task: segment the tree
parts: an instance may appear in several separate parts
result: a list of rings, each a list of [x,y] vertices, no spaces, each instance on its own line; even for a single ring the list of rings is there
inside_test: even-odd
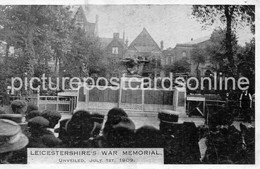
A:
[[[188,62],[188,58],[185,57],[175,62],[171,65],[167,65],[164,69],[165,69],[166,73],[172,72],[173,73],[185,73],[190,72],[190,63]]]
[[[63,55],[67,53],[70,49],[70,40],[71,20],[70,13],[66,7],[62,6],[36,5],[18,5],[16,6],[1,6],[0,14],[0,39],[7,43],[5,58],[5,66],[6,70],[3,75],[7,78],[13,77],[19,75],[23,77],[25,72],[27,74],[28,78],[32,77],[37,66],[44,60],[45,64],[47,68],[48,60],[53,57],[57,61],[60,61]],[[19,59],[21,64],[16,65],[13,61],[14,58],[9,58],[9,46],[13,46],[17,50],[19,50],[19,54],[15,56]],[[57,70],[57,62],[55,67]]]
[[[255,38],[254,38],[248,43],[246,43],[245,47],[240,47],[240,51],[239,51],[237,56],[238,72],[240,75],[248,78],[250,83],[250,92],[252,93],[256,92],[254,91],[255,89]]]
[[[207,43],[205,50],[206,55],[210,56],[208,58],[211,63],[212,63],[213,67],[216,71],[221,70],[222,72],[222,73],[226,74],[230,73],[231,70],[228,68],[230,68],[227,63],[226,52],[227,51],[225,43],[225,38],[226,30],[219,28],[220,29],[215,29],[212,33],[210,39]],[[236,53],[238,45],[237,44],[237,38],[235,34],[236,33],[232,33],[231,40],[232,48],[232,52],[234,55],[235,56],[237,52]],[[235,64],[234,67],[236,67],[236,64],[234,63]]]
[[[219,19],[226,27],[225,44],[226,48],[226,52],[225,54],[229,62],[228,65],[231,69],[230,73],[234,72],[234,58],[232,48],[232,27],[234,31],[236,27],[239,22],[245,22],[251,25],[251,29],[254,34],[255,11],[255,7],[252,5],[199,5],[194,5],[192,15],[193,15],[202,23],[206,25],[211,25],[216,22],[215,21]]]
[[[202,48],[198,46],[196,46],[196,47],[192,49],[191,54],[191,60],[197,65],[196,67],[197,77],[199,77],[200,76],[199,69],[200,64],[204,64],[206,60],[206,54],[205,49]]]
[[[103,68],[102,59],[103,55],[101,49],[99,49],[97,43],[98,43],[97,39],[93,37],[91,38],[86,36],[85,31],[80,28],[74,28],[74,30],[72,34],[71,35],[72,43],[71,50],[65,55],[64,56],[62,69],[64,73],[68,76],[74,76],[85,77],[89,76],[94,73],[100,73],[102,68]]]

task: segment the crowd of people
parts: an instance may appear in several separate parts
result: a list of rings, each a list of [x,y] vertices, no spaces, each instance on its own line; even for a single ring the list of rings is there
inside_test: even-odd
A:
[[[230,123],[224,124],[196,126],[194,122],[179,122],[178,115],[166,110],[158,113],[158,118],[160,121],[159,129],[152,126],[143,126],[137,129],[134,123],[125,111],[120,108],[113,108],[109,110],[106,116],[98,113],[92,113],[85,110],[75,110],[70,119],[62,119],[61,114],[53,110],[45,110],[41,112],[36,105],[28,104],[24,101],[20,100],[14,100],[11,105],[13,114],[2,114],[0,120],[0,163],[27,163],[27,148],[164,148],[164,164],[227,164],[254,164],[255,150],[254,127],[240,124],[240,131]]]

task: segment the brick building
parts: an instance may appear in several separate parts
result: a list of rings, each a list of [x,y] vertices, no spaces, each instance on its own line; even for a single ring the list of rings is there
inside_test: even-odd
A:
[[[165,63],[164,57],[161,49],[151,36],[146,29],[147,28],[143,28],[142,32],[132,41],[123,57],[126,58],[140,59],[145,60],[150,62],[144,67],[143,72],[145,76],[150,75],[148,74],[153,74],[156,76],[162,76],[163,74],[162,67]],[[163,43],[160,45],[163,46]]]
[[[174,48],[170,48],[166,50],[163,51],[163,53],[165,57],[165,64],[167,65],[171,65],[175,62],[185,57],[187,58],[189,63],[190,63],[191,67],[190,75],[195,76],[196,74],[196,63],[193,62],[191,58],[191,51],[197,46],[203,49],[203,48],[207,48],[206,47],[209,42],[210,38],[210,36],[206,36],[201,38],[193,40],[192,38],[190,42],[182,43],[177,43],[175,47]],[[206,74],[204,73],[211,71],[210,68],[212,65],[209,60],[206,59],[206,60],[205,64],[200,64],[199,69],[201,74],[200,75],[202,76]]]
[[[98,15],[96,15],[95,22],[90,22],[87,18],[87,10],[85,6],[83,5],[79,5],[81,6],[71,6],[70,11],[71,9],[73,19],[75,19],[75,22],[76,26],[80,27],[85,31],[86,35],[86,36],[97,37],[98,37]]]
[[[127,40],[125,40],[125,35],[123,32],[123,38],[120,38],[119,33],[113,33],[113,38],[99,38],[101,48],[103,51],[104,57],[104,61],[108,66],[109,64],[110,73],[112,73],[108,76],[117,76],[124,71],[125,68],[122,67],[122,65],[120,65],[120,61],[122,60],[125,53],[127,49]]]

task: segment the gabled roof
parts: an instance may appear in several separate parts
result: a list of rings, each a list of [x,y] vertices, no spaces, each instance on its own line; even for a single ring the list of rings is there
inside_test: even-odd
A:
[[[154,40],[151,36],[146,29],[147,28],[143,28],[142,32],[138,35],[134,41],[130,44],[128,49],[131,50],[136,50],[140,52],[147,52],[156,51],[160,51],[160,49],[156,42]]]
[[[103,49],[107,47],[110,42],[111,42],[113,38],[99,38],[100,44],[101,49]]]
[[[105,49],[114,39],[115,38],[99,38],[100,42],[100,45],[101,49]],[[120,44],[124,47],[126,47],[125,43],[124,43],[123,39],[119,38],[119,40],[118,40]]]
[[[71,6],[70,10],[72,13],[72,17],[74,18],[78,17],[76,16],[78,15],[83,18],[84,22],[85,29],[86,29],[88,33],[90,33],[95,34],[95,30],[97,25],[95,24],[97,23],[92,23],[88,21],[86,16],[87,12],[85,8],[85,6],[81,5],[80,6],[78,5],[76,6]]]

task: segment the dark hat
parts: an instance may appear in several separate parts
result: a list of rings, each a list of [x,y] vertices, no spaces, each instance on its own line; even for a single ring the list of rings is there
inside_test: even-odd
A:
[[[126,129],[134,131],[135,129],[135,125],[132,120],[126,117],[122,117],[120,122],[118,124],[114,125],[113,126],[114,129],[119,128],[126,128]]]
[[[107,118],[106,122],[105,127],[109,125],[114,125],[120,122],[122,117],[128,117],[128,116],[124,110],[120,108],[112,108],[107,114]]]
[[[179,114],[178,112],[170,110],[161,110],[158,114],[158,118],[162,121],[167,122],[171,122],[175,123],[178,122]]]
[[[62,141],[58,138],[57,138],[53,135],[45,135],[40,138],[42,138],[42,142],[48,147],[50,148],[55,147],[61,144]]]
[[[30,111],[26,116],[26,119],[29,120],[35,117],[40,116],[41,116],[41,112],[38,110],[34,110]]]
[[[0,119],[0,153],[3,153],[12,151],[19,150],[25,147],[28,143],[28,139],[21,131],[21,130],[20,126],[16,123],[12,121],[5,119]]]
[[[128,117],[127,113],[121,108],[114,107],[116,108],[112,108],[111,111],[110,109],[107,115],[109,121],[110,118],[117,117]]]
[[[29,120],[28,125],[30,127],[41,127],[45,128],[49,126],[49,121],[43,117],[39,116],[38,116],[36,117],[35,117]]]
[[[77,110],[73,115],[70,120],[66,123],[65,128],[66,131],[72,136],[76,136],[81,138],[88,139],[91,135],[91,133],[94,127],[94,122],[91,117],[91,115],[88,111],[82,110]]]
[[[0,119],[6,119],[11,120],[17,123],[21,123],[22,121],[22,115],[20,114],[0,114]]]
[[[22,100],[15,100],[11,103],[11,107],[15,106],[18,107],[23,108],[21,107],[27,106],[27,105],[26,101]]]
[[[179,132],[180,134],[182,128],[183,122],[179,122],[178,114],[179,114],[178,112],[170,110],[163,110],[158,113],[158,117],[160,120],[159,127],[161,132],[166,135],[179,135]]]
[[[26,114],[27,114],[34,110],[38,110],[38,106],[32,103],[28,103],[27,108]]]
[[[52,118],[61,118],[61,114],[55,111],[49,110],[45,110],[42,112],[42,116],[47,119]]]

